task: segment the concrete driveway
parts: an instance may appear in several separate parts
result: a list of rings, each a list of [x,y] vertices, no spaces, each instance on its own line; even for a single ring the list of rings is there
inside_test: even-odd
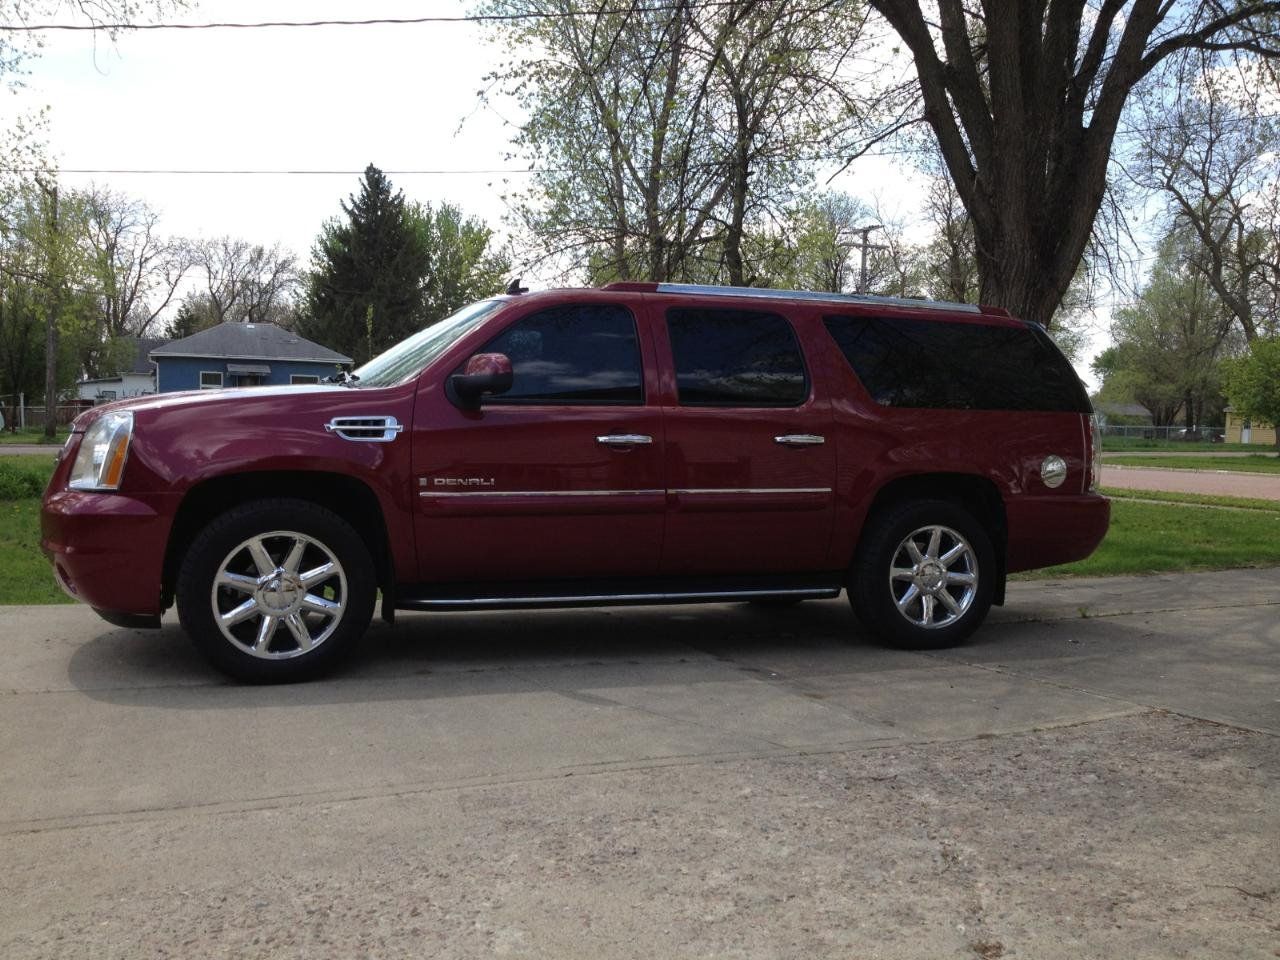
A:
[[[79,607],[0,607],[6,654],[0,684],[0,957],[35,957],[924,957],[1270,957],[1280,948],[1280,595],[1277,570],[1012,585],[1010,600],[967,647],[934,655],[885,651],[865,641],[839,600],[770,611],[740,605],[405,617],[394,630],[379,626],[343,676],[310,685],[256,689],[231,686],[199,662],[174,625],[155,633],[114,629]]]

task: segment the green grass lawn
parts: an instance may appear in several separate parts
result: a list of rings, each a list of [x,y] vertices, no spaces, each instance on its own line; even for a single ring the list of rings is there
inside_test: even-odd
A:
[[[1140,467],[1280,474],[1280,458],[1273,454],[1257,454],[1246,457],[1221,458],[1189,456],[1129,457],[1110,457],[1103,461],[1105,465],[1131,466]]]
[[[1207,441],[1189,441],[1157,439],[1149,440],[1131,437],[1104,436],[1102,442],[1103,452],[1122,451],[1166,451],[1172,454],[1178,453],[1211,451],[1247,452],[1269,449],[1255,444],[1229,443],[1214,443]]]
[[[19,430],[12,432],[6,429],[0,431],[0,444],[10,444],[23,445],[48,443],[52,446],[60,446],[66,439],[68,432],[65,427],[58,429],[55,441],[46,441],[42,428],[36,429]]]
[[[72,602],[55,584],[50,565],[39,549],[40,535],[39,504],[42,493],[54,466],[52,454],[0,457],[0,604],[34,604]]]
[[[1224,504],[1198,505],[1182,502],[1151,503],[1120,498],[1112,501],[1111,529],[1094,555],[1080,562],[1016,575],[1020,579],[1038,579],[1061,576],[1095,576],[1272,566],[1280,564],[1280,502],[1258,507],[1266,501],[1247,501],[1249,508],[1223,508]],[[1142,496],[1162,499],[1171,495],[1145,492]]]

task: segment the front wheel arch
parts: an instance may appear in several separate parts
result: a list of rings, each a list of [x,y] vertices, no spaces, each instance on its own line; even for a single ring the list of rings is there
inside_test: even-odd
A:
[[[266,499],[305,500],[345,518],[359,533],[373,562],[379,588],[390,594],[396,582],[396,565],[383,507],[377,494],[364,482],[351,476],[321,471],[252,471],[209,478],[192,487],[183,497],[170,530],[162,575],[162,609],[167,609],[175,599],[178,578],[187,550],[202,530],[216,518],[249,502]]]
[[[311,678],[335,666],[363,635],[371,619],[377,588],[373,565],[363,540],[353,527],[336,514],[308,500],[277,498],[249,501],[214,519],[196,536],[182,562],[175,591],[181,625],[208,660],[233,678],[252,683],[286,682]]]

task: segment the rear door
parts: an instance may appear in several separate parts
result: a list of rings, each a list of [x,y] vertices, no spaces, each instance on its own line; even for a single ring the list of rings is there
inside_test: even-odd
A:
[[[835,444],[830,432],[832,411],[816,386],[791,319],[780,310],[700,306],[666,306],[657,322],[664,373],[665,460],[668,485],[668,515],[663,570],[672,574],[769,573],[818,571],[824,569],[832,522]]]
[[[416,528],[421,579],[425,582],[519,580],[653,574],[660,560],[665,501],[661,408],[648,402],[654,388],[647,375],[655,366],[651,338],[642,335],[632,311],[615,300],[535,308],[515,320],[473,353],[503,353],[511,359],[515,382],[508,394],[485,398],[480,411],[464,411],[451,404],[443,390],[420,391],[415,423],[432,425],[415,432],[413,457],[417,497]]]

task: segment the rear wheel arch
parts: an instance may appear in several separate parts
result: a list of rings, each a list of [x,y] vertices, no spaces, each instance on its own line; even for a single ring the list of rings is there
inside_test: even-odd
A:
[[[307,501],[327,509],[346,520],[362,538],[373,562],[379,587],[388,591],[395,583],[395,567],[383,508],[375,492],[364,481],[342,474],[318,471],[264,471],[230,474],[209,479],[192,487],[182,499],[170,531],[163,569],[162,598],[165,609],[173,603],[178,576],[187,551],[203,529],[216,518],[250,501],[280,498]]]
[[[887,482],[876,492],[863,519],[859,538],[874,523],[876,518],[903,504],[924,501],[948,501],[960,506],[973,516],[985,529],[994,552],[997,569],[997,581],[994,586],[993,604],[1002,605],[1004,601],[1008,529],[1004,500],[997,485],[988,478],[973,474],[938,472],[899,477]],[[850,568],[857,557],[858,545],[856,543],[849,561]]]

